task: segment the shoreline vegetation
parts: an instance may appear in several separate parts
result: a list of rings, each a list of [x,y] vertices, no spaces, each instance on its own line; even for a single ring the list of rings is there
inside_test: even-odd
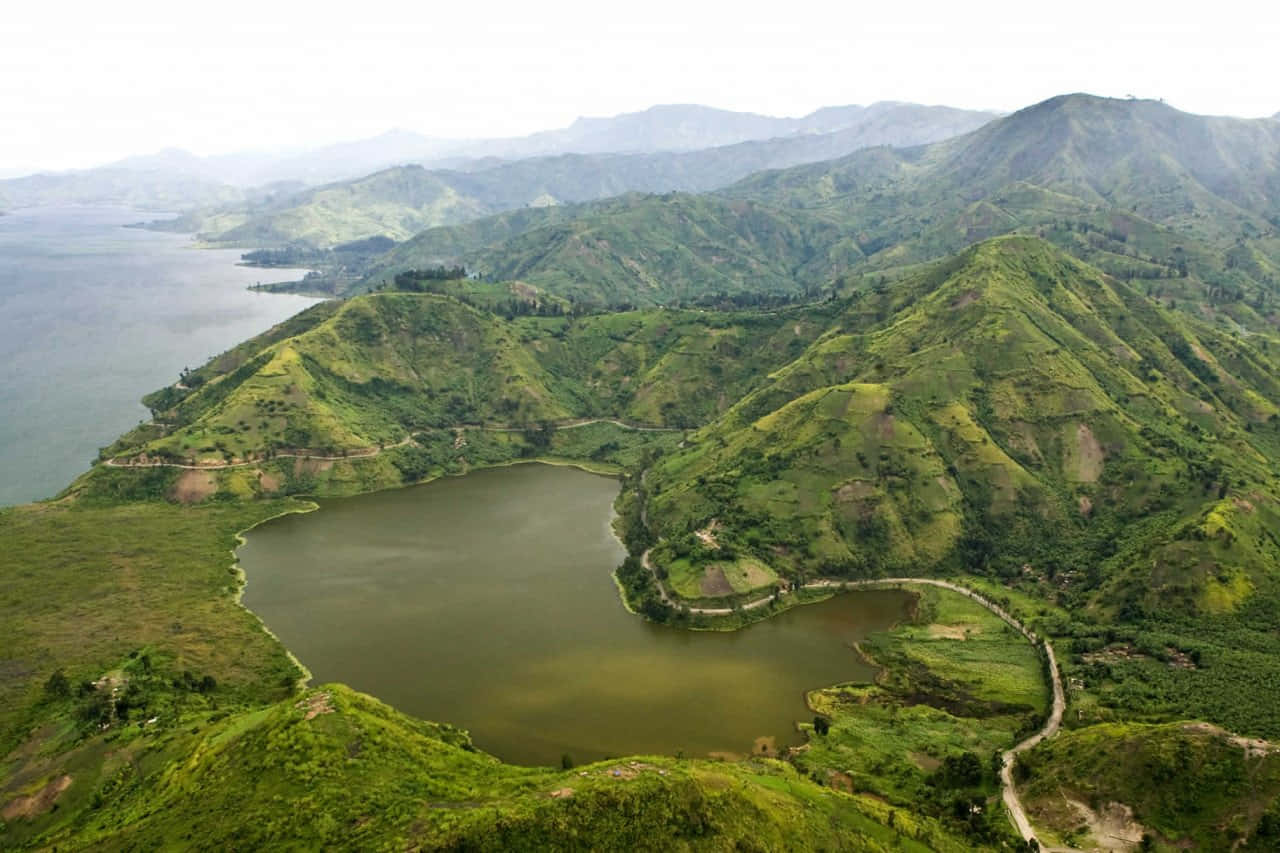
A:
[[[692,615],[726,617],[760,611],[744,621],[713,620],[711,624],[675,624],[690,630],[735,631],[792,608],[825,600],[840,593],[874,589],[905,589],[913,587],[929,587],[964,596],[984,607],[1023,636],[1045,660],[1044,673],[1053,701],[1041,728],[1001,752],[1000,778],[1001,796],[1014,827],[1024,841],[1029,842],[1037,837],[1023,807],[1012,776],[1016,756],[1057,734],[1065,707],[1061,678],[1049,639],[1039,636],[1008,611],[978,591],[948,580],[926,578],[894,577],[860,580],[838,579],[815,579],[783,595],[768,595],[731,608],[698,608],[672,600],[663,587],[645,551],[641,560],[653,576],[654,582],[663,593],[663,600],[671,609]],[[533,463],[572,467],[594,475],[625,479],[623,472],[581,460],[546,458],[527,458],[493,463],[404,485],[399,488],[407,488],[477,471]],[[237,534],[237,550],[245,541],[244,534],[274,519],[291,514],[314,512],[323,507],[310,501],[307,506],[288,509],[259,521]],[[630,614],[646,619],[650,617],[635,607],[616,571],[610,574],[623,606]],[[297,684],[304,689],[313,676],[303,663],[286,647],[286,653],[303,674]],[[235,567],[241,580],[235,600],[240,605],[247,578],[236,557]],[[611,531],[625,551],[626,545],[616,524],[621,517],[615,509]],[[254,613],[265,632],[275,638],[266,624]],[[809,739],[816,736],[810,728]],[[626,427],[609,419],[614,425]]]

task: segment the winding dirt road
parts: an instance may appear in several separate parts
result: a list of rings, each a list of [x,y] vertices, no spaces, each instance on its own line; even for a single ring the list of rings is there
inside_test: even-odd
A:
[[[1003,801],[1018,832],[1025,841],[1035,840],[1036,836],[1013,782],[1012,769],[1017,755],[1056,735],[1059,730],[1065,708],[1065,696],[1059,671],[1051,644],[1038,636],[1002,607],[978,592],[955,583],[939,579],[898,577],[856,581],[818,580],[803,585],[805,589],[836,588],[852,589],[894,585],[927,585],[949,590],[965,596],[988,609],[1020,633],[1033,645],[1042,648],[1047,658],[1052,692],[1051,708],[1043,728],[1003,753],[1000,775]],[[657,575],[647,549],[642,556],[642,563],[652,574],[662,600],[669,605],[695,614],[728,615],[734,612],[734,608],[698,608],[682,606],[672,601]],[[766,605],[774,599],[771,595],[741,605],[741,610],[752,610]],[[1046,848],[1046,850],[1068,851],[1072,848]]]
[[[161,461],[147,461],[108,459],[103,464],[109,467],[124,468],[145,468],[170,467],[191,470],[218,470],[241,467],[258,466],[273,459],[286,458],[294,458],[327,461],[336,461],[376,457],[383,452],[415,443],[411,435],[396,443],[379,447],[356,448],[349,451],[344,455],[335,456],[301,451],[281,451],[268,458],[227,462],[214,461],[192,464]]]
[[[104,461],[105,466],[119,468],[146,468],[169,467],[190,470],[218,470],[259,465],[270,460],[266,458],[250,460],[226,461],[212,461],[194,464],[163,461],[143,461],[113,458]],[[398,442],[380,447],[352,448],[343,455],[324,455],[303,450],[279,451],[269,458],[296,458],[325,461],[337,461],[377,457],[382,452],[415,443],[411,435]],[[574,429],[600,423],[608,423],[623,429],[640,432],[680,432],[680,428],[671,428],[641,425],[610,418],[596,418],[568,421],[552,425],[557,430]],[[444,431],[474,430],[509,433],[524,432],[528,427],[510,427],[488,426],[481,424],[464,424],[458,426],[439,428]]]

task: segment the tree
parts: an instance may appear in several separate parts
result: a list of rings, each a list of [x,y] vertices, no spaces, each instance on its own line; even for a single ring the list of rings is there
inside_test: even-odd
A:
[[[815,716],[813,720],[813,727],[816,734],[824,736],[827,735],[830,729],[830,722],[821,716]]]
[[[62,669],[58,669],[49,677],[44,686],[44,690],[46,694],[53,698],[58,699],[68,698],[71,694],[71,687],[70,682],[66,674]]]

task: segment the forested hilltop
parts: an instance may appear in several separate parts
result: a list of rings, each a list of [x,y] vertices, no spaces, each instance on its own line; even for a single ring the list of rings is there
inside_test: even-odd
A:
[[[1070,95],[1026,109],[957,139],[907,151],[876,149],[831,162],[758,174],[719,194],[629,195],[579,206],[524,210],[423,233],[369,262],[357,295],[321,303],[145,397],[154,418],[119,439],[55,501],[0,511],[0,753],[6,754],[0,837],[6,845],[85,847],[313,845],[342,847],[954,850],[1029,848],[1006,809],[1019,799],[1044,847],[1273,850],[1280,838],[1280,334],[1276,334],[1280,125],[1183,115],[1161,104]],[[238,532],[276,514],[309,510],[308,496],[354,494],[534,458],[572,463],[620,477],[617,529],[629,552],[615,577],[636,616],[691,629],[731,630],[849,586],[889,578],[942,578],[964,591],[915,586],[912,617],[859,647],[881,671],[874,683],[814,686],[807,745],[779,759],[626,758],[572,770],[510,767],[476,751],[465,731],[413,719],[340,685],[300,688],[298,664],[236,600],[241,581],[228,556]],[[1002,790],[1002,753],[1038,730],[1051,736],[1014,758]],[[1066,689],[1061,734],[1055,731],[1054,682]]]

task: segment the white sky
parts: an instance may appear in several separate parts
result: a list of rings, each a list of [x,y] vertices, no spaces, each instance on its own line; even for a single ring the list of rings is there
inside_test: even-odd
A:
[[[693,103],[779,115],[803,114],[819,106],[890,99],[1011,110],[1066,91],[1160,98],[1191,112],[1259,116],[1280,112],[1280,5],[1273,1],[1193,3],[1176,0],[1068,0],[1064,2],[865,2],[645,0],[630,4],[534,0],[518,3],[359,2],[206,0],[202,2],[11,0],[0,22],[0,169],[80,167],[173,145],[202,153],[315,146],[403,127],[439,137],[515,136],[567,124],[580,115],[609,115],[663,103]]]

